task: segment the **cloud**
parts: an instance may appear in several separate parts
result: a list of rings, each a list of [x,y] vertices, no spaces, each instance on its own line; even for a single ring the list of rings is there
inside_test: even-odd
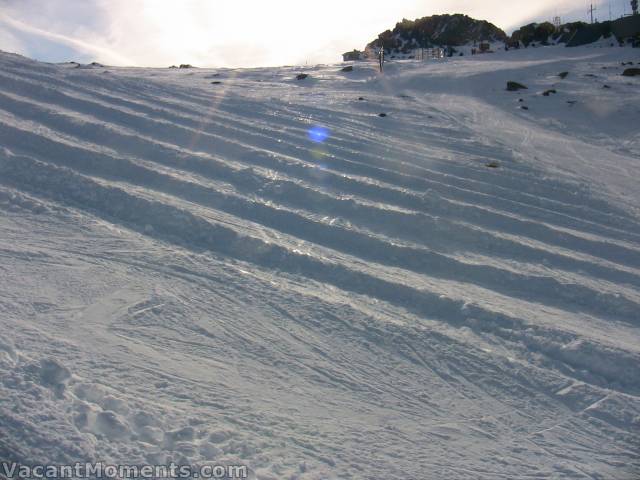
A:
[[[25,45],[10,31],[7,29],[0,29],[0,49],[7,52],[16,53],[24,52],[26,49]]]
[[[133,62],[125,56],[118,53],[106,47],[95,45],[82,39],[48,31],[34,26],[29,25],[0,13],[0,22],[24,34],[42,38],[42,39],[67,45],[81,52],[91,54],[102,59],[107,63],[126,64],[132,64]],[[18,48],[25,48],[22,43],[18,43]],[[5,29],[4,32],[8,33]]]
[[[6,43],[18,48],[26,48],[22,38],[37,37],[40,41],[67,46],[73,51],[101,62],[118,65],[163,66],[179,63],[190,63],[203,66],[254,66],[330,62],[338,61],[342,52],[356,47],[361,48],[383,30],[391,28],[402,18],[415,18],[438,13],[465,13],[477,18],[486,19],[508,31],[532,20],[542,21],[584,6],[582,0],[565,0],[560,3],[550,0],[505,2],[501,0],[468,1],[456,0],[396,0],[391,3],[372,0],[322,0],[302,2],[298,0],[275,0],[267,1],[245,0],[224,1],[220,0],[86,0],[82,1],[62,0],[0,0],[0,31],[6,38]],[[20,39],[9,37],[8,28],[18,32]]]

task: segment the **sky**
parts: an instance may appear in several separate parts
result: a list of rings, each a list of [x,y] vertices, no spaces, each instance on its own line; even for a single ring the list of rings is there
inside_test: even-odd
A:
[[[475,18],[488,20],[509,33],[516,28],[529,22],[550,20],[558,14],[564,21],[587,20],[588,0],[475,0],[471,1],[449,0],[315,0],[75,0],[0,0],[0,50],[18,53],[39,60],[52,62],[75,61],[84,62],[97,61],[105,64],[123,66],[164,67],[175,64],[187,63],[203,67],[251,67],[334,63],[341,60],[341,53],[357,48],[361,49],[381,32],[392,27],[404,18],[413,19],[429,15],[447,13],[465,13]],[[595,16],[603,20],[609,19],[609,4],[614,18],[630,11],[629,0],[594,1],[598,9]]]

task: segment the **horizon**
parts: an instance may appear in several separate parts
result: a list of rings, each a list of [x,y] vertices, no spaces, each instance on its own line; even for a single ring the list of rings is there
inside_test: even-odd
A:
[[[401,0],[383,10],[368,2],[357,0],[344,5],[336,0],[328,0],[319,8],[312,10],[291,0],[280,0],[268,3],[243,0],[215,4],[206,0],[188,0],[180,3],[157,0],[104,0],[72,1],[52,0],[45,4],[38,0],[0,0],[0,50],[21,54],[36,60],[54,63],[72,61],[83,63],[94,61],[114,66],[157,67],[186,63],[201,67],[231,68],[336,63],[343,52],[359,49],[404,18],[415,19],[433,15],[461,13],[480,20],[487,20],[509,34],[521,26],[533,22],[540,23],[558,16],[565,22],[586,19],[588,2],[581,0],[531,2],[515,1],[506,6],[494,0],[470,3],[456,0],[436,3],[431,1]],[[607,20],[617,18],[631,11],[627,0],[597,3],[596,17]]]

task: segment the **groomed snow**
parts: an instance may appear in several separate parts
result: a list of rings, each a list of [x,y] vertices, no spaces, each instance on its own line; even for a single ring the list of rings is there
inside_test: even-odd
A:
[[[336,65],[235,70],[195,69],[135,69],[40,63],[0,52],[0,458],[31,464],[97,461],[114,464],[246,464],[255,479],[636,479],[640,469],[640,77],[622,77],[622,62],[639,62],[638,49],[597,47],[537,48],[424,63],[390,62],[380,77],[373,64],[357,63],[349,74]],[[526,84],[528,90],[506,92],[509,79]]]

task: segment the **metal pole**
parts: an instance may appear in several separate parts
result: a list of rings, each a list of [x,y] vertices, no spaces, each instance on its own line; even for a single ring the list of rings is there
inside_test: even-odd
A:
[[[594,22],[593,14],[594,10],[597,10],[597,6],[595,9],[593,5],[594,4],[590,4],[590,12],[591,24],[595,23]]]

